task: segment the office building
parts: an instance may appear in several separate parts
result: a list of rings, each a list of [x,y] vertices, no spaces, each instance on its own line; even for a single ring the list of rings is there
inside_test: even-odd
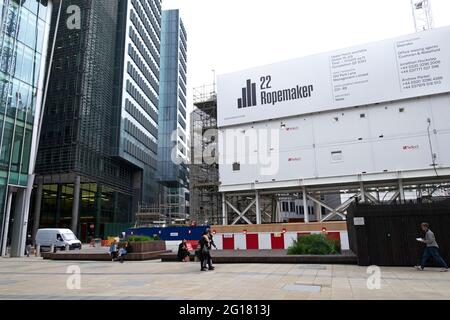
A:
[[[161,185],[160,198],[160,207],[169,220],[184,219],[188,213],[189,207],[189,185],[187,164],[189,151],[188,144],[186,103],[187,63],[187,34],[178,10],[164,10],[162,16],[161,53],[161,77],[160,81],[159,122],[158,169],[158,179]]]
[[[19,256],[23,254],[27,229],[27,225],[30,199],[33,181],[33,174],[40,114],[42,106],[46,59],[52,7],[52,1],[34,0],[18,1],[0,0],[0,126],[0,233],[1,255],[6,254],[7,244],[11,245],[11,256]]]
[[[68,29],[65,22],[61,20],[53,62],[53,66],[39,150],[34,207],[34,231],[39,227],[70,227],[84,242],[92,237],[104,237],[118,234],[133,223],[139,204],[154,202],[157,192],[157,183],[155,179],[157,143],[157,118],[159,75],[159,51],[161,4],[159,0],[138,1],[134,0],[111,1],[107,0],[65,0],[63,7],[63,12],[71,5],[77,5],[81,10],[81,29]]]

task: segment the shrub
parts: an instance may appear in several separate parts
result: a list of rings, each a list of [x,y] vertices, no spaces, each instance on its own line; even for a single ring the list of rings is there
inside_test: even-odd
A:
[[[125,240],[129,242],[143,242],[155,240],[151,237],[147,236],[136,236],[132,235],[134,236],[128,236]]]
[[[291,255],[303,255],[301,254],[319,255],[336,254],[340,253],[340,245],[339,241],[327,239],[325,235],[321,234],[312,234],[305,236],[301,237],[294,241],[293,245],[288,248],[288,254]]]

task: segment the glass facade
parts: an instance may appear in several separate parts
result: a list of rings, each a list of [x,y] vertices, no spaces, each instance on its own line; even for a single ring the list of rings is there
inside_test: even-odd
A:
[[[119,233],[132,224],[140,203],[154,203],[157,199],[157,184],[155,176],[157,157],[160,29],[161,19],[161,0],[64,0],[62,12],[67,12],[68,6],[75,5],[81,9],[81,29],[68,29],[65,20],[61,19],[58,32],[38,157],[34,204],[35,220],[40,227],[72,227],[83,242],[92,237],[105,237]],[[60,0],[55,0],[55,16]]]
[[[34,201],[33,206],[34,218],[39,220],[38,227],[70,227],[85,242],[90,236],[103,237],[110,235],[108,229],[112,225],[131,224],[139,200],[140,184],[140,168],[118,157],[115,152],[115,140],[112,128],[118,116],[114,107],[115,63],[117,56],[116,46],[118,40],[120,1],[100,0],[63,0],[62,12],[67,12],[67,8],[73,4],[81,9],[81,28],[68,29],[65,19],[61,19],[57,36],[46,106],[44,115],[36,169],[36,195],[38,188],[42,188],[41,203]],[[60,0],[55,0],[53,14],[55,21],[59,6]],[[76,184],[79,178],[79,192],[75,192]],[[51,36],[52,38],[56,27],[52,26]]]
[[[7,203],[8,193],[14,193],[14,197],[10,196],[13,202],[18,189],[22,192],[27,188],[31,162],[34,156],[35,149],[37,120],[41,106],[43,77],[46,54],[46,46],[48,38],[51,2],[42,0],[0,0],[0,11],[1,15],[0,28],[0,209],[1,239],[7,238],[6,215],[15,208],[11,203],[8,207]],[[13,208],[7,213],[7,207]]]
[[[187,215],[189,206],[188,190],[189,186],[187,163],[189,150],[186,124],[187,122],[186,101],[187,61],[187,34],[178,10],[164,10],[162,17],[161,57],[159,120],[158,174],[158,179],[160,183],[164,201],[170,209],[170,214]]]

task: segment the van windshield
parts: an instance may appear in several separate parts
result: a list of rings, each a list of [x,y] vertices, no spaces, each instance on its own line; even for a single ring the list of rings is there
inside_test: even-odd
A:
[[[64,239],[64,240],[69,241],[73,240],[77,240],[76,236],[72,233],[63,233],[62,235]]]

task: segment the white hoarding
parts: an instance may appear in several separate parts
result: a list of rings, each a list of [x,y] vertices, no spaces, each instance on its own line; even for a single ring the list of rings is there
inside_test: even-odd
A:
[[[224,75],[218,76],[218,123],[220,127],[343,108],[403,99],[446,92],[450,92],[450,27],[445,27],[398,38],[341,50],[334,52],[297,59]]]

